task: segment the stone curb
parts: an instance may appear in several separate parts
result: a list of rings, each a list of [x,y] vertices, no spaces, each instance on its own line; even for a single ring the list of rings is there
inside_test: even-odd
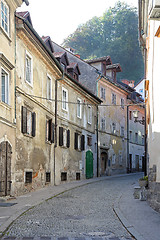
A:
[[[119,203],[120,200],[122,196],[121,194],[120,196],[116,201],[114,204],[113,209],[115,213],[119,219],[122,224],[131,235],[137,240],[145,240],[141,234],[135,230],[134,226],[133,226],[130,224],[128,219],[126,219],[126,218],[122,213],[120,210]]]

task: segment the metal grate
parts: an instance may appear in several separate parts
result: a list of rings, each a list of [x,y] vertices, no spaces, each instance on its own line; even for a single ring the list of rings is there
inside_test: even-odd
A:
[[[32,172],[26,172],[26,176],[25,183],[32,183]]]
[[[50,176],[50,172],[46,172],[46,183],[49,183],[51,180]]]

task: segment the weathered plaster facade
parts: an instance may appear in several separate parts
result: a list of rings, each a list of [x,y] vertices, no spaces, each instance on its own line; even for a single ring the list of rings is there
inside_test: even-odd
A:
[[[1,76],[0,81],[0,127],[0,190],[0,196],[6,194],[11,194],[11,181],[13,178],[13,171],[15,155],[15,131],[16,127],[15,122],[16,124],[15,115],[15,71],[15,29],[14,16],[16,8],[21,6],[23,0],[12,1],[14,0],[0,0],[1,7],[1,11],[4,10],[6,14],[6,20],[0,16],[0,72]]]
[[[43,187],[48,184],[59,184],[64,181],[77,180],[87,177],[86,162],[88,150],[93,156],[92,161],[93,166],[92,175],[96,177],[97,171],[97,154],[96,143],[97,145],[96,130],[97,114],[96,110],[101,101],[66,73],[63,76],[61,66],[54,57],[52,53],[46,48],[45,44],[35,32],[31,25],[22,17],[17,15],[16,19],[17,27],[17,32],[16,45],[17,49],[16,70],[16,139],[16,155],[13,168],[12,192],[17,195]],[[55,99],[56,89],[57,91],[57,114],[55,115]],[[55,116],[57,122],[57,126],[55,126]],[[57,80],[57,89],[55,84]],[[79,105],[76,103],[79,99]],[[82,139],[83,141],[83,150],[82,147]],[[31,70],[28,72],[28,67]]]

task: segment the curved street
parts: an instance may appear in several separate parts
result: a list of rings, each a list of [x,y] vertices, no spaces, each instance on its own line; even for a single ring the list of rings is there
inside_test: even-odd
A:
[[[107,239],[118,240],[133,239],[120,222],[113,209],[114,204],[122,194],[126,194],[131,187],[137,180],[136,174],[128,177],[124,176],[105,180],[81,186],[63,193],[38,205],[21,216],[13,223],[7,231],[4,237],[14,237],[18,238],[27,237],[38,237],[42,238],[46,237],[64,239],[68,238],[99,239]]]

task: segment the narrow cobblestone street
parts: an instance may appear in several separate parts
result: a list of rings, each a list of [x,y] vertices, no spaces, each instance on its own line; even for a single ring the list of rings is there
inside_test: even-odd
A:
[[[26,237],[37,239],[41,239],[45,237],[49,237],[47,239],[65,238],[70,239],[74,238],[91,239],[107,239],[118,240],[133,239],[123,226],[113,210],[113,206],[120,194],[126,194],[128,190],[136,182],[136,176],[131,176],[129,177],[121,177],[98,182],[90,184],[68,191],[42,203],[25,213],[14,222],[7,231],[3,239],[9,239],[13,237],[26,239]]]

